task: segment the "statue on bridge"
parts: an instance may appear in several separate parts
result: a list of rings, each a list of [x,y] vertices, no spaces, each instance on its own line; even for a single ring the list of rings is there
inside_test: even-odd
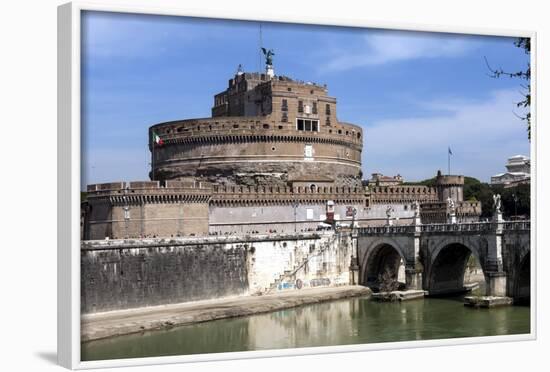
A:
[[[447,223],[452,224],[456,224],[457,222],[456,213],[455,202],[449,197],[447,198],[448,214],[447,219]]]
[[[447,203],[450,215],[455,213],[455,204],[453,200],[449,197],[447,199]]]
[[[388,219],[390,219],[394,210],[392,206],[388,206],[386,210],[386,215]]]
[[[493,208],[495,213],[501,213],[501,195],[499,194],[494,194],[493,197]]]
[[[418,201],[414,201],[413,203],[413,207],[414,217],[418,217],[420,214],[420,203]]]

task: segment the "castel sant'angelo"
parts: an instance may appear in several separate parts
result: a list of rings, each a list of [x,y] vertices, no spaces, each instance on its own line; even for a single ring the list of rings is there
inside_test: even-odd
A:
[[[117,182],[87,185],[87,199],[83,204],[83,239],[189,236],[304,231],[314,230],[320,226],[378,225],[392,223],[406,224],[411,222],[415,214],[420,214],[423,223],[445,222],[451,211],[461,221],[479,220],[481,204],[462,200],[463,176],[437,174],[436,187],[404,185],[400,177],[386,177],[376,174],[369,182],[363,181],[361,158],[364,134],[361,126],[340,121],[337,116],[337,98],[329,96],[327,86],[292,79],[274,74],[271,56],[268,51],[265,73],[250,73],[239,70],[224,91],[215,95],[211,118],[187,119],[156,124],[149,129],[152,164],[149,181]]]

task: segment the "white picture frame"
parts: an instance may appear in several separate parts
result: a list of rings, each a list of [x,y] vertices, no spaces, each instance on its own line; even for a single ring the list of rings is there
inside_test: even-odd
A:
[[[522,335],[475,337],[460,339],[429,340],[345,346],[335,346],[212,354],[188,355],[82,362],[80,358],[80,242],[80,108],[80,23],[82,11],[97,11],[214,18],[263,21],[268,22],[280,21],[294,23],[395,29],[402,30],[459,33],[524,37],[530,37],[532,41],[532,92],[536,97],[536,33],[532,31],[518,31],[423,25],[405,25],[371,22],[360,19],[353,21],[305,16],[283,17],[270,16],[267,10],[263,15],[245,11],[231,14],[212,11],[198,11],[191,7],[170,8],[144,4],[132,6],[75,1],[58,7],[58,360],[63,367],[74,369],[83,369],[208,361],[248,358],[263,358],[277,356],[285,356],[424,347],[515,341],[533,340],[537,337],[536,310],[536,274],[537,246],[536,242],[537,220],[531,222],[531,299],[531,333]],[[536,167],[537,131],[536,100],[533,100],[531,157],[534,170]],[[532,175],[531,191],[533,216],[537,213],[536,196],[537,172]]]

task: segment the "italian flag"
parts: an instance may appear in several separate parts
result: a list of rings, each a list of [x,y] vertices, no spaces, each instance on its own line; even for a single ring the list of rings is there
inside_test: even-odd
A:
[[[157,133],[153,131],[152,133],[153,141],[156,144],[160,146],[161,146],[165,143],[164,142]]]

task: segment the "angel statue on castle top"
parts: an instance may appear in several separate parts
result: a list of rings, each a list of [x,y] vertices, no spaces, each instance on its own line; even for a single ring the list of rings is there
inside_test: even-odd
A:
[[[272,66],[273,64],[273,57],[275,54],[273,50],[274,49],[271,49],[267,50],[267,49],[262,47],[261,49],[266,59],[266,65],[268,66]]]

